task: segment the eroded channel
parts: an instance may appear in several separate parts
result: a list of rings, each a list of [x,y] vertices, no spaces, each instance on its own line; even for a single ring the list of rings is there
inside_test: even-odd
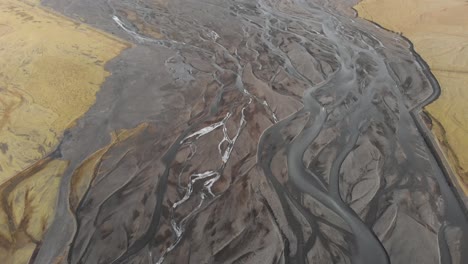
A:
[[[320,0],[292,0],[224,1],[218,0],[130,1],[120,0],[92,1],[44,0],[44,5],[132,42],[134,46],[106,65],[111,74],[97,96],[96,104],[67,132],[59,147],[49,158],[68,160],[70,164],[62,177],[56,215],[32,263],[226,263],[468,263],[468,223],[464,207],[459,203],[421,133],[420,109],[437,95],[438,87],[407,41],[355,16],[344,2]]]

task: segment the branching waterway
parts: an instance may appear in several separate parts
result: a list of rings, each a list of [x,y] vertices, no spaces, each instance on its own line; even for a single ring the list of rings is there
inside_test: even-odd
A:
[[[61,181],[56,217],[34,259],[36,263],[53,263],[59,258],[65,263],[356,263],[362,264],[409,263],[468,263],[468,223],[465,209],[456,197],[426,140],[426,125],[421,117],[421,107],[437,97],[439,86],[406,40],[371,23],[357,18],[345,1],[319,0],[141,0],[137,1],[121,0],[91,1],[45,0],[44,5],[131,42],[132,46],[106,67],[112,73],[98,94],[96,104],[66,134],[55,154],[71,162]],[[79,203],[70,202],[69,196],[78,197]]]

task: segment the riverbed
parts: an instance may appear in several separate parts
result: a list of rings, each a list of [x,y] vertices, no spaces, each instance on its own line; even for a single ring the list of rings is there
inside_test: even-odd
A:
[[[440,92],[436,79],[407,39],[358,17],[351,8],[357,1],[297,0],[224,1],[220,0],[73,0],[43,0],[40,7],[75,21],[78,32],[83,24],[126,48],[99,64],[109,73],[102,84],[93,81],[99,88],[90,106],[59,135],[59,142],[0,187],[2,198],[0,245],[0,259],[5,255],[15,263],[273,263],[422,263],[468,263],[468,222],[465,207],[448,181],[445,168],[427,138],[431,135],[422,108],[435,100]],[[52,178],[55,185],[38,193],[56,192],[56,199],[48,199],[49,220],[39,231],[31,232],[31,219],[41,219],[37,214],[42,195],[29,195],[35,190],[34,179]],[[21,247],[23,241],[29,242],[27,250]],[[11,211],[22,206],[29,209]]]

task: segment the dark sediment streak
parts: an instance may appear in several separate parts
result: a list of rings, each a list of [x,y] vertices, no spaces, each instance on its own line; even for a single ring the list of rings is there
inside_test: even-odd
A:
[[[62,181],[57,215],[33,263],[52,263],[60,256],[70,263],[408,263],[466,263],[468,258],[461,248],[467,242],[468,226],[464,210],[448,185],[440,164],[431,152],[419,115],[422,106],[435,99],[439,88],[407,41],[366,22],[341,14],[336,3],[323,1],[96,1],[46,0],[44,4],[70,16],[76,14],[88,23],[132,41],[135,45],[107,66],[112,74],[98,95],[96,105],[68,132],[59,149],[63,159],[72,161]],[[69,205],[70,185],[77,169],[86,158],[109,143],[111,131],[131,129],[130,135],[109,146],[93,172],[92,179],[76,210]]]

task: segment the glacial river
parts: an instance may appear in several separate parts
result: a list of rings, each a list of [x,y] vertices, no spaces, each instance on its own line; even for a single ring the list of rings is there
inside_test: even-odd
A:
[[[333,263],[380,264],[391,263],[468,263],[468,223],[466,210],[450,186],[438,159],[433,153],[421,108],[438,97],[439,89],[431,73],[406,39],[356,17],[347,1],[319,0],[171,0],[92,0],[44,0],[43,5],[129,42],[131,46],[105,66],[111,74],[98,92],[95,104],[65,134],[59,146],[48,158],[70,161],[61,179],[55,217],[33,257],[33,263],[72,263]]]

